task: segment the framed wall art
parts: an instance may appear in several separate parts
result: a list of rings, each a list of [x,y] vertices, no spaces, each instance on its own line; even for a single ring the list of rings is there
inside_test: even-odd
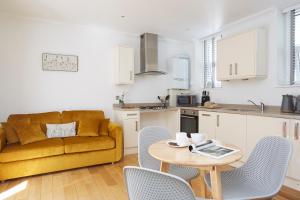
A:
[[[57,71],[74,72],[78,72],[78,56],[72,55],[53,54],[51,53],[43,53],[42,56],[42,69],[45,71]]]

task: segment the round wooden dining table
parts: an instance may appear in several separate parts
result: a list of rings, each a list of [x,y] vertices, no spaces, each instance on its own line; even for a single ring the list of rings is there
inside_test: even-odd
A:
[[[183,166],[199,168],[203,172],[209,172],[211,179],[211,190],[213,199],[218,200],[222,200],[222,192],[221,177],[220,173],[229,169],[228,165],[237,161],[241,159],[243,155],[241,149],[235,146],[231,145],[222,144],[222,146],[238,149],[239,151],[230,155],[217,159],[206,156],[196,153],[191,153],[187,147],[183,148],[177,148],[171,147],[167,144],[168,140],[163,140],[158,142],[151,145],[148,150],[151,156],[161,161],[161,166],[160,170],[168,173],[169,164],[175,164]],[[201,173],[202,176],[206,173]]]

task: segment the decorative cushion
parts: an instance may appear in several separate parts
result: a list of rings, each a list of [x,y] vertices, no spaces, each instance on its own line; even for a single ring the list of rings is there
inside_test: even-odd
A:
[[[115,148],[115,140],[112,138],[108,136],[99,136],[97,137],[73,137],[63,138],[65,146],[65,153],[73,153],[82,152],[99,150],[110,149]]]
[[[24,119],[19,119],[11,122],[3,123],[2,124],[3,127],[5,131],[7,142],[7,144],[10,144],[19,142],[19,139],[16,130],[17,129],[21,128],[30,124],[30,119],[28,118],[22,118]]]
[[[99,133],[100,121],[99,119],[90,119],[86,118],[88,119],[83,119],[79,121],[78,130],[78,136],[99,136],[98,131]]]
[[[103,119],[102,121],[101,119],[99,130],[99,132],[98,132],[100,136],[108,136],[108,131],[109,133],[108,128],[110,120],[111,119]]]
[[[76,134],[76,122],[70,122],[72,123],[60,124],[46,124],[46,129],[47,137],[50,138],[66,137],[75,136]]]
[[[44,133],[41,128],[41,124],[39,123],[31,123],[28,125],[17,127],[15,129],[17,133],[19,139],[22,145],[23,145],[39,141],[47,139]]]
[[[0,162],[10,162],[24,160],[39,158],[50,156],[59,155],[64,154],[64,144],[62,139],[58,138],[54,138],[52,139],[48,139],[28,144],[24,145],[19,144],[21,143],[10,144],[6,145],[4,149],[0,152]]]

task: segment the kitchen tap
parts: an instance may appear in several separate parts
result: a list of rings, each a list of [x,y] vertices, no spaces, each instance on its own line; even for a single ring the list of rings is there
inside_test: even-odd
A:
[[[252,100],[248,100],[248,102],[252,103],[254,105],[258,108],[260,108],[258,109],[262,112],[260,113],[263,113],[265,109],[265,104],[262,102],[260,102],[260,105],[258,105],[254,102]]]

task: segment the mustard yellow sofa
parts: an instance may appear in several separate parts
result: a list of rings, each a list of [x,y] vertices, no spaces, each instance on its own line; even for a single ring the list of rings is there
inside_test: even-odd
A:
[[[123,153],[123,137],[122,128],[118,125],[110,122],[108,128],[108,134],[94,137],[80,137],[78,136],[62,138],[52,138],[28,144],[22,145],[19,143],[7,144],[6,133],[3,127],[0,128],[0,181],[10,179],[34,175],[88,166],[116,162],[122,159]],[[63,111],[62,113],[58,112],[53,112],[33,114],[25,114],[9,115],[7,122],[13,122],[17,120],[28,118],[33,122],[44,123],[61,123],[69,121],[77,121],[83,118],[92,118],[105,119],[103,111]]]

